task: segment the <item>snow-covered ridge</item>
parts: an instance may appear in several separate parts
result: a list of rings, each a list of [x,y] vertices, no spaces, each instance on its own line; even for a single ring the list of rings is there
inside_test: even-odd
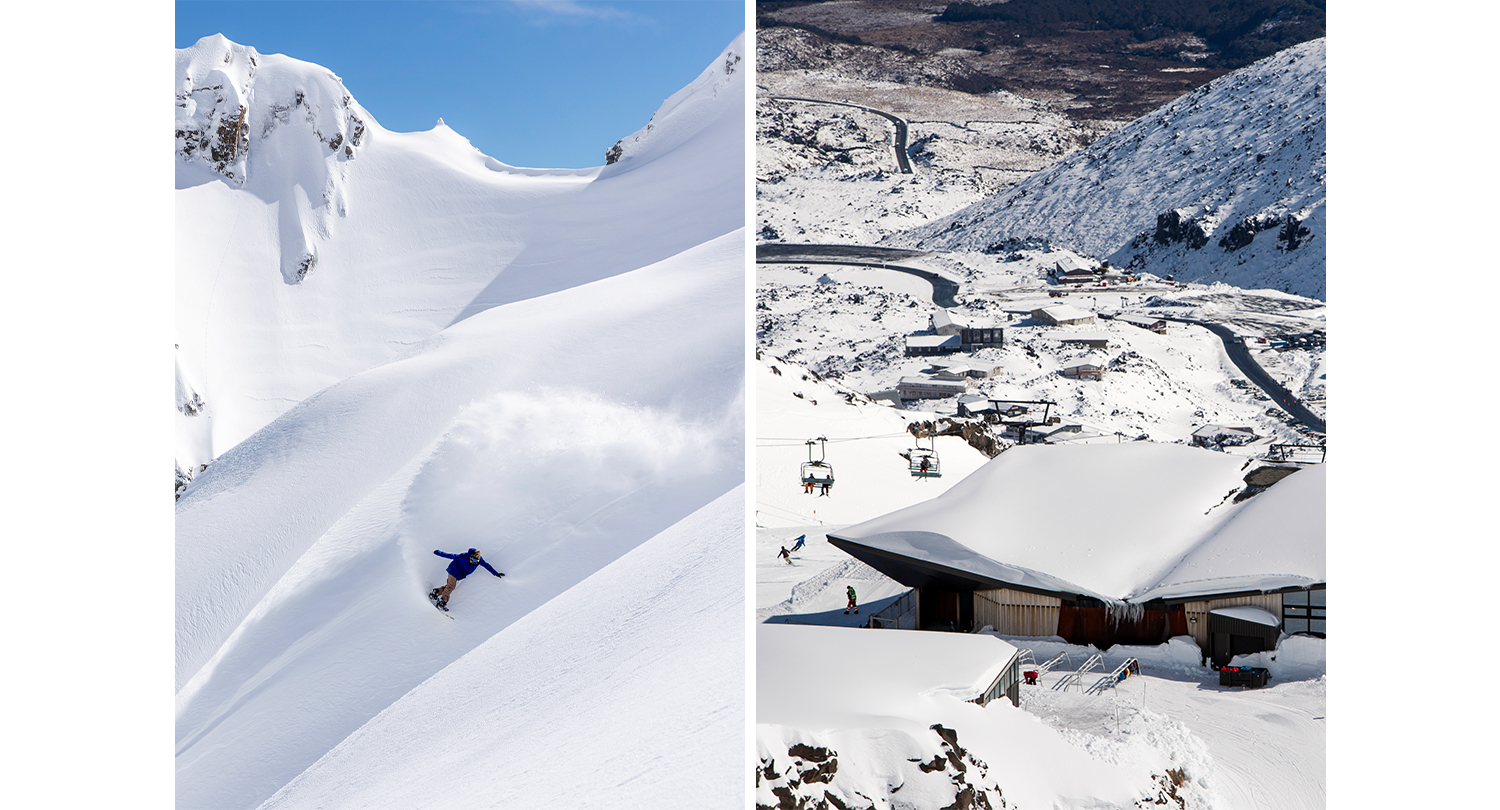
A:
[[[660,111],[650,139],[636,158],[608,169],[538,169],[514,167],[481,153],[466,138],[440,122],[427,132],[386,131],[347,94],[333,72],[289,57],[264,55],[216,35],[178,52],[178,126],[198,143],[177,164],[177,357],[180,386],[207,406],[179,415],[178,482],[319,390],[399,356],[450,325],[495,306],[564,290],[661,261],[743,227],[743,65],[734,45]],[[228,141],[213,139],[231,115]],[[221,173],[213,157],[215,147],[226,160]]]
[[[1042,240],[1138,270],[1190,281],[1221,281],[1244,288],[1270,288],[1317,298],[1325,296],[1324,260],[1326,44],[1320,39],[1298,45],[1219,79],[1106,136],[1007,191],[889,242],[945,250],[998,250],[1022,240]]]
[[[608,152],[606,158],[611,167],[605,170],[606,175],[629,171],[677,148],[700,131],[725,117],[726,112],[736,114],[743,110],[747,65],[744,58],[744,35],[742,32],[694,81],[669,97],[656,112],[646,126],[615,144]]]
[[[182,160],[203,164],[242,187],[248,178],[248,153],[280,126],[296,126],[308,129],[329,160],[353,159],[366,136],[369,116],[350,96],[337,76],[323,67],[281,55],[264,55],[217,34],[199,40],[194,46],[176,51],[176,149]]]

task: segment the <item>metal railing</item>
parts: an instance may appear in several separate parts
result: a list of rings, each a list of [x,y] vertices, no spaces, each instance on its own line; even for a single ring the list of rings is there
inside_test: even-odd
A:
[[[1102,669],[1102,653],[1096,653],[1086,660],[1078,670],[1069,673],[1052,686],[1053,691],[1060,691],[1075,686],[1082,690],[1081,678],[1084,674],[1094,669]]]
[[[865,624],[866,628],[916,629],[916,610],[915,589],[903,594],[895,601],[877,613],[870,615]]]
[[[1140,674],[1139,664],[1136,658],[1131,657],[1108,674],[1102,677],[1086,690],[1087,694],[1095,695],[1101,694],[1108,689],[1113,688],[1131,674]]]

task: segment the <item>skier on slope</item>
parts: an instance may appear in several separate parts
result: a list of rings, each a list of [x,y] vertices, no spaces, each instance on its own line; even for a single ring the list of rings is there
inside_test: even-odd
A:
[[[789,550],[793,552],[800,550],[805,544],[805,534],[799,536],[796,540],[795,545]]]
[[[855,614],[858,614],[858,608],[856,602],[856,592],[852,585],[847,586],[848,603],[844,612],[845,615],[848,615],[852,609]]]
[[[465,554],[450,554],[434,549],[435,555],[453,560],[447,567],[448,578],[445,585],[430,592],[429,597],[440,609],[445,610],[448,599],[459,581],[465,578],[481,566],[498,578],[505,575],[495,570],[487,561],[483,560],[480,551],[471,547]]]
[[[785,559],[788,565],[793,565],[788,549],[784,546],[781,546],[778,557]]]

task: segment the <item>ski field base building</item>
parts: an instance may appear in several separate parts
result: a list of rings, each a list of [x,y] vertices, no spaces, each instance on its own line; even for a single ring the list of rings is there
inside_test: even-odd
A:
[[[912,598],[897,601],[905,617],[881,616],[885,625],[968,632],[988,626],[1003,636],[1055,636],[1079,645],[1155,645],[1175,636],[1191,636],[1214,665],[1223,665],[1234,655],[1274,648],[1281,633],[1326,634],[1325,465],[1308,465],[1239,504],[1229,496],[1248,487],[1243,458],[1180,445],[1134,443],[1011,448],[939,497],[827,535],[829,542],[913,590]]]

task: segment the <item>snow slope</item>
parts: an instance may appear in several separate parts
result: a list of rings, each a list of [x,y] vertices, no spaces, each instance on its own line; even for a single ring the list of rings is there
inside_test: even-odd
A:
[[[715,62],[686,94],[675,95],[639,152],[601,171],[512,170],[474,151],[445,128],[409,135],[385,132],[368,117],[360,145],[326,176],[348,180],[346,216],[329,213],[330,235],[311,239],[320,259],[300,279],[276,273],[276,209],[255,192],[282,182],[295,191],[321,176],[304,166],[283,174],[268,155],[321,143],[297,112],[260,139],[252,126],[242,185],[198,161],[180,166],[179,332],[197,339],[179,347],[179,402],[203,402],[180,421],[216,419],[227,426],[189,433],[219,455],[183,489],[177,507],[177,795],[180,808],[255,808],[403,696],[524,619],[529,623],[453,670],[462,674],[502,656],[508,683],[556,682],[557,657],[512,654],[551,617],[562,621],[592,603],[598,621],[635,617],[645,623],[611,637],[634,650],[635,679],[612,680],[599,670],[601,698],[672,678],[686,629],[711,625],[726,639],[740,632],[734,610],[690,604],[672,620],[631,609],[657,595],[697,593],[637,574],[634,594],[621,595],[617,575],[574,592],[577,585],[722,495],[726,498],[698,519],[700,552],[681,562],[713,582],[742,583],[742,543],[725,523],[744,475],[743,137],[735,88],[744,79]],[[709,784],[737,796],[743,776],[723,750],[742,691],[723,687],[695,702],[699,722],[662,722],[701,755],[702,776],[656,799],[658,806],[701,806]],[[506,577],[472,576],[452,595],[452,620],[435,611],[423,595],[443,580],[446,561],[431,554],[477,546]],[[560,691],[519,708],[497,689],[479,701],[511,717],[586,716]],[[284,82],[333,81],[321,68],[260,56],[247,105],[267,104],[273,66],[301,72]],[[452,742],[445,727],[387,722],[382,731],[435,752]],[[626,722],[573,752],[586,759],[659,727]],[[391,766],[378,747],[343,754],[392,780],[420,776]],[[716,653],[705,689],[740,671],[736,645]],[[622,777],[579,784],[579,796],[635,795]],[[497,780],[517,775],[515,762],[484,755]],[[577,648],[603,662],[625,648]],[[424,796],[443,807],[463,802],[439,790]],[[407,703],[445,699],[441,685]],[[598,631],[578,629],[577,644],[599,642]],[[572,761],[582,774],[604,762]],[[642,760],[611,758],[621,768]]]
[[[943,219],[886,240],[894,245],[953,250],[1002,249],[1002,245],[1037,240],[1108,260],[1116,266],[1197,282],[1222,282],[1248,289],[1269,288],[1320,299],[1325,298],[1326,44],[1322,39],[1300,44],[1216,80],[1107,135],[1011,188]]]
[[[556,295],[496,308],[450,328],[407,358],[355,376],[301,404],[214,463],[178,503],[179,796],[183,807],[254,806],[401,694],[469,650],[694,509],[742,481],[742,333],[738,326],[742,231],[672,260]],[[444,562],[431,549],[459,550],[477,545],[508,577],[500,583],[480,574],[454,592],[454,627],[434,611],[422,594],[442,582]],[[561,306],[591,319],[601,340],[566,353],[551,351],[537,326]],[[667,312],[695,312],[678,320],[704,340],[688,347],[655,326]],[[578,382],[559,381],[554,372],[564,360]]]
[[[496,635],[396,701],[272,797],[263,807],[612,807],[681,806],[739,808],[745,714],[740,702],[724,699],[744,691],[744,670],[724,664],[744,655],[742,569],[733,555],[721,553],[743,541],[743,487],[719,498]],[[410,730],[433,727],[439,744]]]
[[[578,170],[520,169],[483,155],[441,122],[428,132],[400,133],[383,129],[327,69],[281,55],[265,55],[216,35],[178,52],[177,326],[179,385],[206,404],[180,427],[179,468],[191,473],[321,388],[400,355],[450,324],[491,307],[573,287],[660,261],[743,226],[743,37],[739,38],[694,82],[669,100],[613,166]]]

